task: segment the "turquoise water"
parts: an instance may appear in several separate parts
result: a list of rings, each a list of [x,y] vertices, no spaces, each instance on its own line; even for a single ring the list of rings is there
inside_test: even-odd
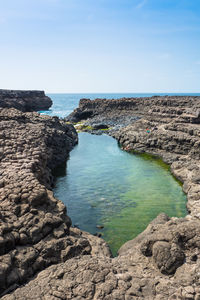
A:
[[[148,155],[134,155],[121,150],[116,141],[112,138],[105,135],[99,136],[91,135],[87,133],[79,133],[79,144],[71,151],[67,166],[64,165],[56,170],[57,176],[56,185],[54,189],[54,195],[66,204],[68,213],[72,220],[73,224],[91,233],[101,233],[103,238],[108,242],[114,255],[122,244],[128,240],[132,239],[145,229],[149,222],[157,216],[160,212],[164,212],[171,216],[181,217],[186,215],[186,195],[183,193],[181,185],[170,173],[169,167],[159,159],[155,159]],[[117,98],[125,96],[133,96],[133,94],[122,95],[122,94],[97,95],[63,94],[50,95],[54,104],[49,114],[63,117],[70,113],[78,104],[79,99],[83,97],[94,98],[98,97]],[[99,224],[103,229],[97,229]]]

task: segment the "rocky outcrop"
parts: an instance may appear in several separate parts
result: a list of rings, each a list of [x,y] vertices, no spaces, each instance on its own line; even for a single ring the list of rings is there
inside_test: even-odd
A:
[[[0,107],[3,108],[15,108],[24,112],[29,112],[33,111],[46,110],[52,105],[52,100],[48,97],[45,95],[44,91],[31,91],[11,90],[2,90],[1,88],[0,93]]]
[[[199,116],[200,101],[199,97],[155,97],[143,99],[122,99],[118,102],[114,100],[94,100],[95,105],[88,100],[82,100],[80,105],[83,112],[90,110],[90,117],[87,122],[96,122],[97,126],[103,118],[107,121],[132,117],[140,119],[127,126],[122,124],[121,129],[110,132],[120,143],[122,147],[128,151],[148,152],[160,156],[171,165],[171,169],[175,176],[184,182],[183,187],[188,197],[188,205],[189,214],[184,218],[170,218],[164,214],[160,214],[139,236],[123,245],[119,251],[118,257],[111,258],[109,249],[103,240],[83,232],[76,228],[69,228],[70,221],[64,212],[63,204],[54,198],[48,187],[52,177],[37,175],[45,169],[49,175],[48,167],[49,162],[47,158],[45,167],[33,168],[32,173],[45,190],[48,196],[40,198],[39,202],[33,200],[41,186],[32,189],[25,203],[28,207],[27,218],[23,220],[23,226],[28,230],[23,232],[32,242],[24,245],[7,243],[5,249],[11,249],[3,254],[3,269],[6,275],[6,284],[16,282],[20,285],[25,280],[21,276],[21,269],[27,270],[27,266],[31,267],[30,277],[37,273],[35,277],[24,286],[20,286],[11,293],[4,296],[3,300],[29,299],[54,300],[58,299],[133,300],[143,299],[168,300],[180,299],[185,300],[200,300],[200,207],[200,167],[199,160],[200,156],[199,147],[200,143]],[[20,229],[15,230],[15,222],[8,222],[15,216],[17,220],[21,218],[22,197],[18,199],[9,194],[5,201],[10,201],[2,211],[6,211],[4,218],[12,229],[11,233],[14,237],[18,231],[21,235]],[[29,228],[43,228],[40,222],[47,220],[55,220],[56,216],[66,221],[56,225],[44,236],[37,242],[38,232],[35,236]],[[19,174],[20,169],[7,168],[6,175],[11,183],[18,182],[14,175],[10,178],[7,174]],[[51,122],[63,122],[43,116],[50,122],[47,128],[51,134],[54,127]],[[41,155],[46,154],[45,143],[40,145]],[[35,266],[43,265],[45,270],[39,272]],[[39,130],[35,136],[36,141],[33,145],[37,148]],[[75,121],[88,118],[88,114],[84,114]],[[11,190],[6,188],[10,183],[3,183],[4,191]],[[9,232],[5,231],[3,238],[9,239]],[[9,156],[10,147],[7,151],[8,163],[13,156]],[[6,124],[6,117],[4,113],[2,124]],[[34,220],[43,213],[44,217]],[[38,152],[34,159],[39,159]],[[45,215],[46,211],[53,216]],[[15,212],[12,207],[18,207]],[[59,153],[54,150],[55,156]],[[18,187],[13,185],[12,190]],[[59,129],[59,135],[63,130]],[[52,143],[48,148],[52,149]],[[34,157],[32,152],[30,157]],[[21,249],[26,252],[21,253]]]

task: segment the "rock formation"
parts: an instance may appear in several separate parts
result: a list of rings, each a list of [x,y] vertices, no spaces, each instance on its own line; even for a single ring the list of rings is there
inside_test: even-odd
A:
[[[52,104],[52,100],[48,97],[45,95],[44,91],[36,91],[6,90],[2,90],[1,88],[0,93],[0,107],[3,108],[15,108],[24,112],[32,111],[47,110]]]
[[[37,272],[52,264],[65,261],[67,259],[80,254],[87,254],[91,252],[91,247],[89,241],[81,235],[69,230],[71,224],[71,220],[66,214],[66,208],[62,202],[54,198],[51,189],[53,178],[51,174],[51,170],[66,160],[69,152],[77,142],[77,135],[72,125],[68,125],[56,117],[40,116],[36,113],[24,113],[14,109],[0,109],[0,209],[0,294],[6,293],[14,289],[19,285],[31,278]]]
[[[2,193],[1,206],[1,238],[0,275],[1,289],[7,294],[1,298],[7,300],[25,299],[54,300],[60,299],[131,300],[145,299],[149,300],[200,299],[200,173],[200,113],[200,97],[170,97],[166,96],[140,99],[103,100],[98,99],[93,102],[89,100],[81,100],[79,108],[68,117],[75,122],[87,119],[87,123],[99,126],[103,123],[118,121],[119,128],[109,131],[127,151],[135,150],[141,152],[146,152],[161,156],[171,167],[173,174],[184,182],[183,187],[188,197],[187,205],[189,213],[185,218],[171,218],[161,213],[138,237],[122,246],[117,257],[112,259],[105,241],[75,228],[70,228],[70,219],[66,216],[64,204],[54,198],[50,188],[52,178],[50,170],[57,164],[67,158],[64,149],[70,149],[76,141],[76,134],[73,129],[57,118],[39,116],[35,113],[24,113],[14,110],[0,110],[1,142],[3,146],[1,165],[2,174],[1,189]],[[21,285],[32,278],[25,286]],[[127,118],[131,123],[127,126]]]

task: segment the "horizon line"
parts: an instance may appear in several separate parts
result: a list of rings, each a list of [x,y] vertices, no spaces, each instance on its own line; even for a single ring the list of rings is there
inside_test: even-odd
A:
[[[45,91],[44,89],[45,93],[52,94],[200,94],[200,90],[199,92],[53,92]]]

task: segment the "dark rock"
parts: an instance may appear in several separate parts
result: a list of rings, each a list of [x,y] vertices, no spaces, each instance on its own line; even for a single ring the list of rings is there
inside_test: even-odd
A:
[[[109,128],[108,125],[104,124],[94,124],[93,126],[94,130],[104,129],[108,129]]]
[[[45,95],[44,91],[31,91],[11,90],[0,90],[0,107],[3,108],[15,108],[24,112],[32,111],[45,110],[49,109],[50,108],[52,104],[52,100],[48,97]]]
[[[175,273],[176,269],[181,266],[184,262],[185,258],[184,252],[175,244],[170,245],[168,242],[160,241],[153,244],[153,258],[157,266],[163,274],[171,274]]]
[[[101,237],[102,235],[102,234],[98,232],[94,234],[94,236]]]

